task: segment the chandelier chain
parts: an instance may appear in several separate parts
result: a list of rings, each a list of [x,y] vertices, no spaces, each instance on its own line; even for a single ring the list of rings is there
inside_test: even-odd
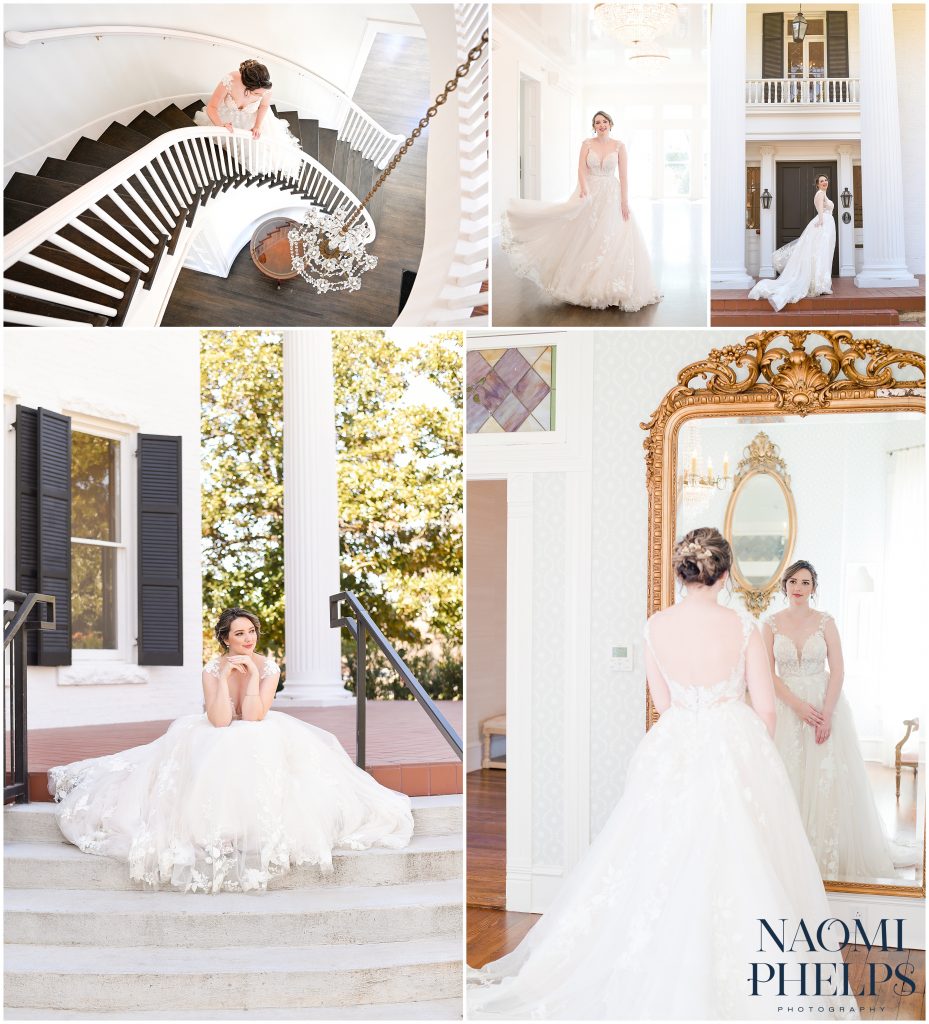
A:
[[[479,60],[485,47],[489,40],[489,31],[485,29],[478,45],[468,51],[467,60],[456,68],[455,77],[447,81],[442,92],[436,96],[432,104],[388,164],[368,193],[353,212],[339,232],[344,235],[349,230],[378,190],[398,164],[407,151],[412,147],[438,111],[446,102],[449,95],[457,89],[459,82],[467,76],[473,63]]]

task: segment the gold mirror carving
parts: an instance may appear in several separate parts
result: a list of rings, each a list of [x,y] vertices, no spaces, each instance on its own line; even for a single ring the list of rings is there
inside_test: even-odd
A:
[[[746,447],[733,479],[733,490],[727,506],[723,531],[733,550],[732,582],[737,593],[741,594],[746,608],[756,617],[766,611],[792,555],[797,533],[797,516],[787,468],[776,444],[762,430]],[[779,524],[776,530],[771,523],[759,523],[756,516],[765,513]],[[756,519],[753,523],[745,507],[754,499]]]
[[[925,413],[925,355],[874,339],[853,337],[851,331],[760,331],[741,342],[712,349],[706,357],[683,368],[649,420],[639,425],[648,433],[644,443],[649,512],[647,615],[671,605],[676,598],[671,555],[677,531],[678,442],[681,429],[689,420],[722,417],[778,418],[849,413],[914,412]],[[827,890],[916,896],[925,894],[925,846],[921,885],[909,886],[826,881]],[[650,727],[658,717],[647,695],[646,728]]]

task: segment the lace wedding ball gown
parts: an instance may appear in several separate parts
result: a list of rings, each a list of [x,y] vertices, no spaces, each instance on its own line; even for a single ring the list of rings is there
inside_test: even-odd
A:
[[[331,871],[333,848],[406,847],[413,833],[413,822],[409,797],[381,786],[353,762],[333,735],[286,713],[270,712],[259,722],[235,720],[227,727],[214,727],[203,713],[178,718],[163,736],[144,746],[51,769],[48,787],[58,803],[58,824],[65,837],[82,851],[127,861],[130,878],[148,885],[203,892],[263,890],[271,879],[298,865],[317,865]],[[218,659],[213,659],[205,669],[218,676]],[[261,676],[276,668],[268,658]]]
[[[779,276],[774,279],[761,279],[749,292],[749,299],[768,299],[774,311],[780,311],[785,305],[797,302],[805,298],[832,292],[832,269],[836,238],[835,224],[832,214],[834,204],[821,189],[817,191],[813,201],[818,213],[808,224],[799,238],[776,250],[773,255],[773,265]]]
[[[299,163],[300,142],[290,130],[287,121],[274,115],[269,108],[262,119],[260,136],[258,143],[269,151],[266,156],[273,156],[285,170],[295,171]],[[231,124],[233,128],[251,131],[255,125],[262,97],[258,97],[240,109],[232,94],[232,78],[231,73],[224,76],[221,81],[227,91],[218,109],[221,124]],[[240,158],[248,170],[259,172],[270,167],[262,158],[260,147],[254,159],[249,156],[248,147],[242,147]],[[198,126],[215,127],[204,108],[195,112],[194,121]]]
[[[806,839],[783,763],[761,719],[745,701],[745,657],[754,622],[744,619],[741,653],[728,678],[710,686],[677,683],[661,668],[671,693],[671,706],[644,736],[629,765],[625,791],[604,827],[560,889],[552,905],[515,951],[469,975],[468,1018],[609,1019],[749,1019],[777,1017],[780,1008],[857,1007],[852,997],[776,996],[768,985],[757,998],[749,994],[753,962],[789,962],[788,978],[798,978],[803,953],[759,952],[760,917],[773,923],[785,917],[795,932],[800,917],[816,924],[830,916],[820,875]]]
[[[632,214],[627,222],[623,219],[620,204],[620,187],[617,175],[618,156],[616,152],[609,153],[603,162],[589,147],[586,155],[588,196],[582,200],[578,189],[567,202],[552,203],[521,199],[511,201],[503,218],[502,247],[508,254],[516,274],[530,280],[555,300],[600,310],[614,305],[630,313],[661,300],[662,296],[654,283],[649,256],[642,234]]]
[[[817,745],[814,729],[801,720],[788,706],[777,700],[776,741],[797,799],[803,823],[823,878],[840,881],[895,877],[894,854],[886,839],[860,750],[852,713],[844,694],[840,695],[833,711],[829,740]],[[798,650],[794,641],[779,631],[775,615],[765,619],[771,628],[778,676],[794,695],[821,710],[830,676],[826,668],[827,648],[823,630],[831,617],[823,613],[817,628]],[[907,855],[901,852],[897,859],[907,860]]]

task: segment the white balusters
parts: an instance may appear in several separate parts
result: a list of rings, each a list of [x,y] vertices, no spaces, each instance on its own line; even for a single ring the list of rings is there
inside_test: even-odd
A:
[[[48,242],[58,247],[88,264],[105,273],[119,281],[126,283],[130,282],[130,276],[120,269],[112,266],[97,256],[56,233],[49,236]]]
[[[136,237],[97,204],[93,204],[87,209],[106,224],[116,233],[146,257],[152,259],[155,253],[140,242]]]
[[[30,253],[22,257],[20,262],[53,275],[119,300],[123,298],[124,292],[101,283],[93,279]]]
[[[847,107],[860,104],[860,78],[830,78],[804,77],[777,79],[748,79],[745,84],[745,101],[748,106],[786,106]]]
[[[117,308],[82,299],[66,294],[4,278],[2,283],[4,291],[11,293],[53,302],[66,307],[112,317],[117,315]]]

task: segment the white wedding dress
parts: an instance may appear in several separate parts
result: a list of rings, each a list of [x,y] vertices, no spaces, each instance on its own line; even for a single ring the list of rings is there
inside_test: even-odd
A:
[[[829,740],[817,745],[814,729],[801,720],[788,706],[777,700],[777,723],[775,740],[797,798],[803,823],[824,879],[839,881],[869,880],[895,877],[894,854],[886,839],[861,754],[851,709],[843,693],[839,695],[833,713]],[[780,632],[774,614],[765,619],[772,631],[777,674],[794,695],[822,710],[829,679],[824,629],[831,616],[823,613],[817,628],[798,650],[794,640]]]
[[[832,214],[834,204],[822,190],[817,190],[813,200],[817,213],[798,238],[777,249],[773,255],[773,266],[778,275],[775,279],[761,279],[749,292],[749,299],[768,299],[774,311],[780,311],[785,305],[798,302],[802,299],[832,292],[832,269],[836,238],[835,224]]]
[[[287,172],[294,173],[299,165],[300,142],[291,131],[287,121],[274,115],[269,108],[262,119],[260,136],[253,154],[248,146],[239,147],[240,161],[249,170],[257,173],[281,166]],[[231,124],[233,128],[251,131],[255,124],[262,97],[258,97],[240,109],[232,94],[232,77],[230,72],[220,80],[227,91],[218,109],[221,124]],[[206,112],[205,107],[195,113],[194,120],[198,126],[215,127]]]
[[[630,313],[660,301],[662,296],[654,282],[649,255],[641,232],[632,213],[628,221],[623,219],[620,204],[620,185],[617,177],[618,155],[612,151],[603,161],[588,147],[586,158],[588,197],[581,199],[578,190],[566,202],[554,203],[517,199],[510,201],[502,221],[502,248],[508,254],[516,274],[530,280],[555,300],[601,310],[614,305]]]
[[[563,884],[552,905],[515,951],[469,975],[468,1018],[607,1019],[762,1019],[783,1016],[785,1008],[828,1011],[857,1009],[853,997],[798,997],[794,985],[782,999],[767,988],[753,998],[748,980],[753,962],[790,963],[788,978],[798,978],[799,961],[827,959],[823,954],[781,953],[768,943],[760,954],[760,917],[774,923],[786,917],[795,931],[800,918],[817,924],[830,916],[821,878],[800,821],[795,800],[780,757],[762,721],[746,701],[745,657],[754,622],[744,617],[741,652],[728,677],[711,686],[676,683],[658,664],[671,693],[671,706],[644,736],[629,765],[625,791],[605,826]]]
[[[83,851],[127,861],[130,878],[147,886],[202,892],[261,890],[275,877],[298,865],[317,865],[324,871],[331,870],[333,848],[405,847],[414,833],[410,797],[383,787],[354,763],[333,735],[286,713],[269,711],[262,722],[235,720],[227,727],[214,727],[203,713],[178,718],[163,736],[144,746],[51,769],[48,788],[57,801],[58,824],[64,836]],[[218,659],[213,659],[205,669],[218,676]],[[261,677],[277,668],[268,657]]]

